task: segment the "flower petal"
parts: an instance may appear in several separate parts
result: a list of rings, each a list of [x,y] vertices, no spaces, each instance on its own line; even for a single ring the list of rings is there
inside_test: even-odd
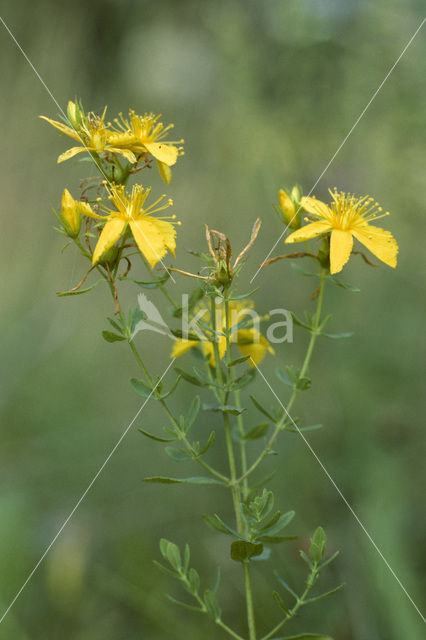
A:
[[[200,342],[193,340],[177,339],[174,343],[173,348],[171,353],[171,357],[174,358],[181,356],[193,347],[197,346]]]
[[[302,197],[300,203],[300,204],[307,212],[312,214],[323,218],[328,221],[332,218],[332,213],[327,205],[321,201],[315,198],[307,197]]]
[[[127,222],[119,218],[111,218],[106,224],[101,233],[94,252],[92,260],[92,264],[96,264],[104,253],[110,249],[120,237]]]
[[[330,249],[330,273],[333,274],[340,272],[348,260],[352,251],[353,243],[352,233],[349,231],[345,231],[337,229],[334,229],[331,234]]]
[[[287,243],[302,242],[313,238],[325,232],[330,230],[330,226],[327,222],[318,221],[306,225],[297,230],[288,236],[285,241]]]
[[[104,149],[107,151],[121,155],[132,164],[136,162],[136,157],[132,151],[131,150],[112,146],[108,146]]]
[[[78,203],[78,207],[81,214],[95,219],[105,221],[108,219],[106,216],[102,216],[94,212],[91,207],[89,203],[83,201],[79,201]]]
[[[169,166],[164,163],[157,160],[157,164],[160,175],[165,183],[168,184],[171,182],[172,176],[172,172]]]
[[[259,364],[264,357],[267,351],[273,354],[275,352],[267,340],[260,332],[253,328],[249,329],[237,331],[237,341],[240,352],[244,355],[249,355],[254,362],[250,362],[251,366]]]
[[[366,246],[368,250],[387,265],[395,268],[397,263],[398,245],[391,232],[371,225],[364,225],[353,230],[352,232],[353,236]]]
[[[42,119],[46,121],[53,126],[63,133],[76,140],[81,141],[81,136],[72,128],[62,123],[53,120],[44,116],[38,116]]]
[[[173,225],[169,222],[145,216],[136,219],[130,223],[131,230],[138,246],[152,268],[163,258],[168,248],[174,256],[176,230]]]
[[[80,147],[73,147],[69,149],[63,153],[58,157],[57,163],[60,163],[69,159],[80,153],[92,150],[91,149],[90,147],[86,147],[82,146]]]
[[[178,156],[178,149],[174,146],[169,144],[152,142],[153,143],[143,143],[143,145],[146,149],[153,157],[162,162],[168,166],[171,166],[175,164]]]

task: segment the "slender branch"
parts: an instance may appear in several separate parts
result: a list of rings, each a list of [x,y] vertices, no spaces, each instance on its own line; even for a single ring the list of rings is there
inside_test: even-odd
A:
[[[325,281],[327,276],[327,271],[324,269],[321,274],[320,289],[317,299],[317,306],[314,318],[314,325],[312,328],[311,335],[304,360],[299,375],[299,380],[303,378],[307,372],[309,366],[317,336],[318,337],[323,299]],[[244,474],[238,478],[237,482],[240,483],[246,479],[259,465],[270,451],[280,431],[282,430],[283,424],[295,401],[299,390],[295,384],[284,415],[277,424],[263,451]]]

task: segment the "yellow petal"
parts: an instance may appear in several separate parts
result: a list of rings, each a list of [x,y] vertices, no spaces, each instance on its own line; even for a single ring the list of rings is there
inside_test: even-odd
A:
[[[64,189],[62,197],[61,205],[62,215],[71,230],[74,234],[78,234],[80,229],[81,221],[80,214],[78,206],[78,202],[74,200],[70,193],[67,189]]]
[[[173,348],[171,353],[171,357],[174,358],[181,356],[193,347],[197,346],[200,343],[194,340],[177,339],[174,343]]]
[[[160,175],[166,184],[170,184],[172,177],[172,172],[169,166],[164,163],[157,160],[157,164]]]
[[[307,197],[302,197],[300,203],[303,208],[309,213],[323,218],[327,220],[330,220],[332,216],[332,213],[327,205],[321,201],[315,198]]]
[[[92,264],[96,264],[104,253],[110,249],[120,237],[126,223],[125,221],[119,218],[111,218],[106,224],[101,233],[94,252],[92,260]]]
[[[79,201],[78,204],[79,210],[81,214],[92,218],[105,221],[106,217],[98,214],[93,211],[89,203],[81,201]]]
[[[329,231],[331,227],[327,222],[316,222],[310,223],[302,227],[288,236],[285,241],[287,243],[302,242],[313,238],[319,235],[324,232]]]
[[[153,142],[151,143],[144,143],[143,145],[146,149],[153,157],[162,162],[168,166],[174,165],[176,161],[178,156],[178,152],[177,148],[172,145],[163,143],[157,143]]]
[[[63,133],[76,140],[82,141],[81,140],[81,138],[79,134],[72,128],[62,123],[53,120],[44,116],[38,116],[42,119],[43,119]]]
[[[132,151],[131,150],[112,146],[108,146],[105,150],[121,155],[132,164],[136,162],[136,157]]]
[[[273,354],[274,350],[269,344],[266,338],[253,328],[251,329],[237,331],[237,338],[238,348],[243,355],[248,355],[251,357],[250,364],[253,366],[260,363],[264,357],[267,351]]]
[[[353,236],[366,246],[368,250],[387,265],[395,268],[397,263],[398,245],[391,232],[371,225],[365,225],[352,230]]]
[[[60,163],[69,159],[80,153],[91,150],[90,149],[90,148],[82,146],[80,147],[73,147],[69,149],[63,153],[59,156],[57,162]]]
[[[152,268],[163,258],[168,248],[173,254],[175,247],[175,239],[176,231],[172,224],[166,221],[156,219],[145,216],[136,219],[130,223],[131,230],[138,246]]]
[[[279,189],[279,202],[281,210],[287,222],[289,222],[293,217],[295,213],[295,207],[291,199],[283,189]]]
[[[348,260],[352,250],[353,244],[352,232],[335,229],[331,232],[330,251],[330,273],[334,274],[340,272]]]
[[[212,366],[216,366],[216,363],[213,343],[206,341],[201,343],[205,353],[210,359],[210,363]],[[220,336],[218,342],[219,357],[221,361],[226,353],[226,339],[224,336]]]

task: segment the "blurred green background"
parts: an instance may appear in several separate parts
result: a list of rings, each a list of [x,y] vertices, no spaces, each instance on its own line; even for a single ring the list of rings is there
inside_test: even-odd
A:
[[[176,136],[185,138],[185,151],[168,189],[181,222],[176,264],[185,269],[199,268],[185,248],[203,248],[203,223],[227,232],[238,249],[244,245],[255,217],[262,216],[263,228],[241,281],[243,292],[254,287],[248,281],[283,229],[273,209],[279,188],[297,182],[309,190],[422,19],[421,0],[286,0],[197,2],[193,0],[57,2],[3,2],[4,18],[60,104],[80,95],[87,109],[158,111],[176,125]],[[127,382],[138,371],[124,344],[106,344],[100,336],[112,307],[105,288],[82,297],[59,299],[54,293],[77,283],[85,268],[72,248],[61,254],[62,238],[53,231],[52,205],[57,207],[65,185],[77,196],[79,175],[94,175],[89,165],[71,161],[57,167],[55,158],[70,144],[36,116],[58,117],[58,109],[4,28],[0,27],[2,140],[1,171],[1,384],[0,614],[8,605],[141,404]],[[325,428],[308,436],[311,444],[418,605],[421,601],[425,562],[421,512],[424,493],[423,380],[424,292],[419,258],[424,250],[424,114],[426,91],[424,82],[425,34],[422,30],[319,184],[315,194],[326,198],[328,186],[374,195],[392,215],[386,222],[401,246],[398,269],[372,269],[354,256],[342,277],[362,288],[358,294],[331,287],[326,294],[326,310],[335,314],[329,330],[356,332],[348,341],[320,341],[311,369],[314,384],[295,409],[305,423],[322,422]],[[164,592],[180,595],[177,587],[153,566],[161,535],[182,544],[188,541],[205,586],[212,582],[216,564],[222,565],[223,581],[220,594],[225,620],[244,630],[240,567],[227,558],[227,541],[204,527],[199,515],[206,511],[230,515],[230,503],[220,489],[145,485],[141,478],[156,474],[184,475],[189,471],[168,459],[158,444],[143,438],[135,427],[157,430],[165,423],[159,408],[148,405],[0,627],[0,640],[71,638],[78,640],[193,640],[224,637],[218,629],[167,602]],[[322,576],[325,589],[345,580],[347,587],[333,598],[313,606],[287,630],[327,632],[340,640],[420,640],[424,624],[300,438],[287,433],[277,447],[279,455],[268,462],[279,470],[270,484],[282,509],[297,509],[292,531],[302,536],[295,544],[273,550],[272,563],[255,565],[256,594],[262,610],[261,631],[281,617],[270,593],[278,586],[271,572],[274,566],[296,586],[303,585],[304,567],[296,551],[319,523],[327,530],[330,552],[341,549],[340,559]],[[299,313],[310,306],[311,283],[282,262],[262,272],[256,279],[259,310],[284,306]],[[139,334],[139,348],[159,375],[167,366],[170,343],[162,336]],[[279,364],[300,363],[307,336],[296,328],[294,343],[278,347]],[[269,355],[262,368],[284,400],[287,392],[273,374],[278,361]],[[183,411],[194,391],[184,384],[174,407]],[[255,384],[257,396],[272,404],[271,394],[260,379]],[[155,189],[165,190],[155,171],[148,175]],[[129,287],[125,303],[136,306],[136,292]],[[178,280],[176,296],[189,284]],[[168,306],[154,294],[164,315]]]

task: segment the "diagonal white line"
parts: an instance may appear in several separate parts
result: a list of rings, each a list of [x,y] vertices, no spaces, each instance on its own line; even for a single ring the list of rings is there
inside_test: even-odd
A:
[[[82,145],[93,161],[93,162],[98,170],[105,179],[110,187],[113,187],[102,167],[97,164],[93,157],[93,155],[76,129],[73,125],[45,82],[16,38],[2,17],[0,15],[0,20],[19,50],[22,54],[47,92],[58,108],[61,114],[65,119],[69,125],[76,133]],[[133,217],[132,213],[130,213],[130,217],[137,227],[152,250],[155,255],[174,283],[176,282],[171,272],[167,268],[162,260],[156,251],[152,246],[144,231],[140,227],[137,221]],[[121,203],[125,208],[125,204],[119,196]]]
[[[67,517],[54,537],[51,541],[34,567],[31,571],[26,579],[3,614],[0,619],[1,624],[43,561],[71,519],[78,508],[85,498],[121,443],[140,414],[169,370],[176,358],[173,358],[153,388],[151,392],[139,409],[114,446],[75,505]]]
[[[314,449],[297,425],[264,375],[256,363],[251,359],[252,363],[260,374],[277,401],[285,412],[288,417],[308,448],[343,501],[371,543],[413,606],[425,624],[426,619],[389,563],[381,551],[361,520],[348,501],[330,474]]]
[[[351,135],[382,88],[408,49],[426,21],[426,17],[425,17],[407,43],[404,48],[379,85],[357,118],[349,131],[346,135],[309,191],[306,197],[310,196],[333,162]],[[299,206],[293,217],[287,225],[274,244],[271,249],[262,261],[261,265],[268,259],[289,228],[293,219],[297,216],[302,207]],[[250,281],[251,284],[260,271],[262,266],[259,267]]]

